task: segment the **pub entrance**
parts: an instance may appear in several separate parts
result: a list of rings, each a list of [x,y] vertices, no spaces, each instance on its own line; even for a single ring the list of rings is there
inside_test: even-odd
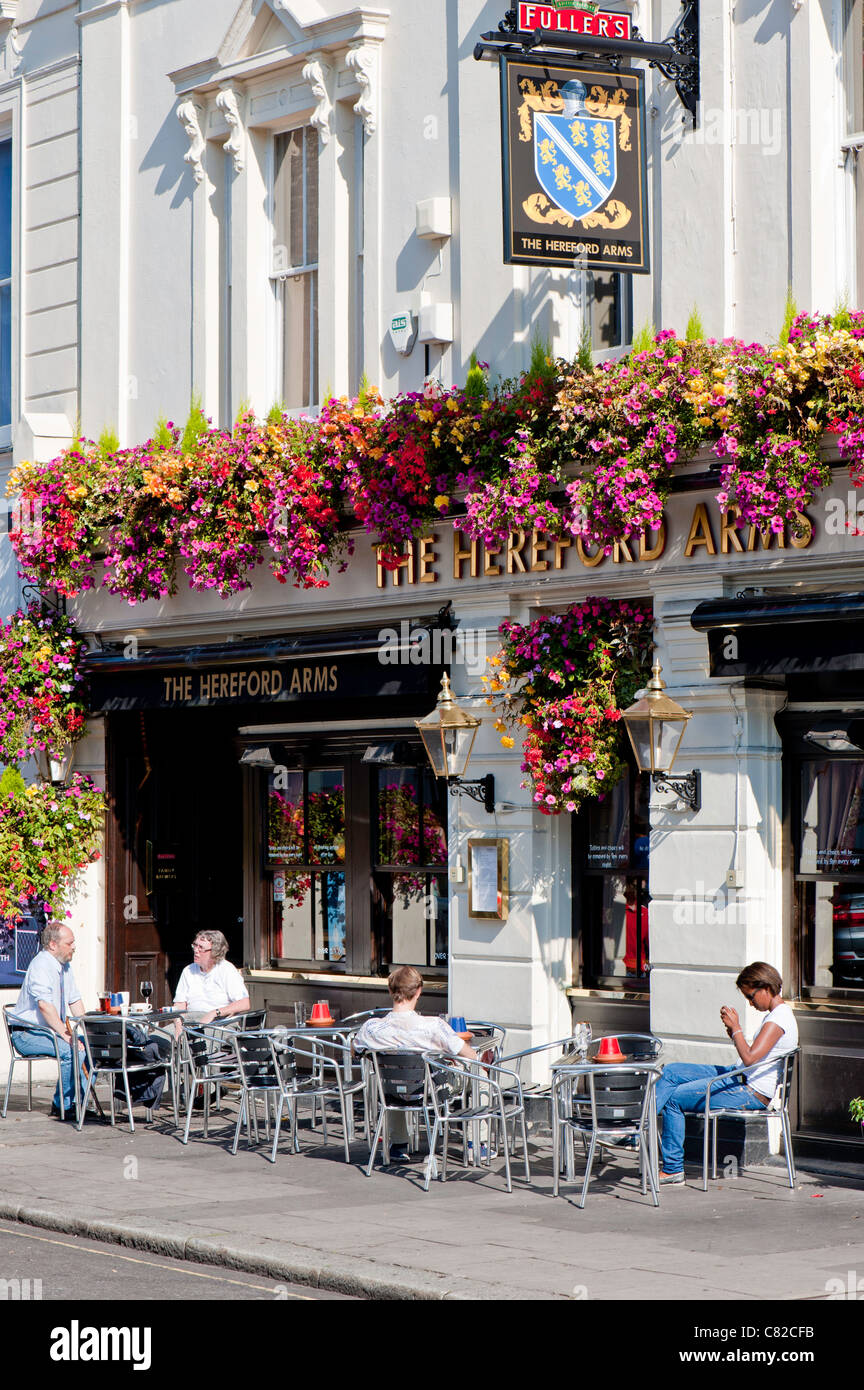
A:
[[[243,816],[241,776],[235,744],[236,713],[217,709],[117,712],[108,717],[108,787],[110,799],[107,828],[107,987],[128,990],[136,1000],[141,979],[153,981],[155,1005],[170,1003],[182,968],[191,961],[190,943],[201,928],[221,929],[229,940],[229,958],[239,965],[243,959]]]

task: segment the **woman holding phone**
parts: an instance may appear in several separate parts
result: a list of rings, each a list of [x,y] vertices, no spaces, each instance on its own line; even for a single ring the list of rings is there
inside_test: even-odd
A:
[[[782,999],[782,979],[775,968],[764,962],[754,962],[743,969],[737,977],[736,986],[743,996],[764,1017],[749,1044],[746,1040],[737,1010],[725,1004],[720,1011],[720,1018],[738,1054],[739,1062],[733,1067],[683,1063],[666,1066],[656,1088],[657,1113],[663,1115],[660,1182],[674,1185],[684,1183],[683,1161],[686,1114],[704,1112],[708,1082],[724,1076],[729,1078],[711,1087],[712,1104],[725,1109],[764,1109],[770,1104],[780,1079],[782,1058],[798,1046],[797,1024],[791,1006]]]

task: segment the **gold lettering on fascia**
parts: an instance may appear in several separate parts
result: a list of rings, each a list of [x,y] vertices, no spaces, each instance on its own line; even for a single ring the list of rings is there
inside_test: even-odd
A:
[[[286,689],[288,694],[297,696],[335,693],[339,687],[339,669],[337,664],[327,665],[317,663],[313,665],[296,665],[288,669],[268,668],[237,669],[177,676],[168,675],[162,677],[163,690],[162,697],[163,704],[174,705],[222,700],[277,699]]]
[[[457,528],[452,533],[452,578],[456,581],[559,571],[566,569],[568,552],[573,551],[583,566],[593,569],[607,558],[603,548],[592,547],[580,537],[552,536],[541,530],[518,529],[511,532],[505,544],[490,546],[468,538]],[[375,545],[377,588],[384,589],[408,584],[437,582],[441,542],[437,532],[417,540],[416,545],[408,545],[394,566],[382,563],[382,548]],[[616,544],[610,556],[613,564],[655,560],[665,552],[667,531],[664,519],[658,529]]]
[[[795,512],[796,526],[785,524],[776,528],[770,525],[759,527],[752,523],[742,523],[740,509],[736,506],[721,510],[719,521],[720,555],[751,553],[760,550],[786,550],[787,544],[796,549],[807,549],[813,540],[814,528],[812,521],[804,511]],[[697,553],[715,557],[718,552],[712,521],[706,504],[700,502],[694,509],[684,550],[684,557],[691,560]]]

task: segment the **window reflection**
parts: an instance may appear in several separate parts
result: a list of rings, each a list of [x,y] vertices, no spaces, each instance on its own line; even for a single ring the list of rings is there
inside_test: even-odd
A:
[[[307,873],[291,872],[284,874],[284,881],[274,885],[273,919],[271,954],[278,959],[298,959],[337,962],[345,959],[346,918],[345,903],[345,875],[341,872]]]

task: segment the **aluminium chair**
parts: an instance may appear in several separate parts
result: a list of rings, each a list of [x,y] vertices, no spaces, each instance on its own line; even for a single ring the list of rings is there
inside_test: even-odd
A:
[[[771,1105],[761,1110],[724,1109],[722,1105],[716,1108],[711,1106],[711,1091],[713,1086],[733,1075],[746,1076],[744,1069],[716,1077],[707,1084],[704,1118],[702,1191],[708,1191],[708,1160],[709,1142],[712,1148],[712,1179],[717,1178],[717,1124],[720,1119],[743,1121],[745,1125],[762,1122],[768,1125],[773,1117],[779,1119],[790,1188],[794,1190],[796,1177],[792,1147],[791,1126],[789,1115],[789,1104],[796,1060],[801,1048],[797,1048],[783,1056],[780,1079]]]
[[[597,1146],[635,1139],[640,1162],[641,1191],[646,1194],[646,1179],[651,1191],[654,1207],[659,1206],[656,1115],[654,1090],[661,1071],[655,1062],[639,1062],[614,1065],[585,1063],[559,1068],[553,1077],[552,1094],[553,1144],[553,1196],[559,1194],[563,1140],[567,1145],[568,1174],[572,1167],[571,1142],[577,1132],[587,1143],[586,1169],[578,1206],[584,1207]],[[574,1094],[574,1086],[583,1077],[586,1087],[584,1094]]]
[[[10,1063],[4,1100],[2,1110],[2,1119],[6,1117],[12,1082],[14,1069],[19,1062],[25,1062],[27,1066],[27,1110],[32,1111],[32,1062],[52,1058],[57,1062],[60,1097],[60,1106],[61,1118],[65,1118],[65,1108],[62,1083],[62,1063],[59,1050],[59,1038],[53,1031],[9,1021],[14,1018],[13,1005],[4,1005],[2,1010],[4,1023],[10,1054]],[[44,1054],[33,1056],[20,1052],[12,1037],[11,1028],[22,1031],[38,1033],[41,1039],[46,1032],[50,1032],[50,1038],[44,1037],[46,1048],[53,1043],[53,1052],[46,1050]]]
[[[450,1131],[453,1127],[463,1130],[463,1163],[467,1164],[467,1133],[469,1125],[479,1137],[479,1126],[486,1124],[488,1132],[488,1154],[492,1153],[497,1138],[499,1151],[503,1152],[507,1190],[513,1192],[508,1124],[513,1121],[514,1139],[517,1120],[520,1124],[526,1181],[530,1181],[530,1172],[524,1099],[519,1078],[515,1071],[490,1063],[446,1061],[438,1054],[425,1053],[424,1058],[426,1069],[426,1100],[434,1119],[430,1150],[430,1161],[427,1165],[424,1186],[427,1192],[433,1170],[438,1136],[442,1137],[441,1181],[446,1181]]]
[[[85,1017],[75,1021],[85,1046],[87,1076],[82,1091],[77,1127],[81,1130],[90,1094],[96,1097],[95,1084],[106,1075],[110,1080],[110,1124],[115,1126],[115,1086],[122,1084],[123,1095],[116,1097],[126,1101],[130,1132],[134,1132],[133,1099],[131,1094],[130,1077],[140,1077],[145,1073],[163,1072],[170,1087],[175,1128],[178,1126],[177,1089],[173,1057],[145,1058],[130,1030],[140,1028],[133,1019],[113,1016]],[[145,1105],[148,1119],[152,1118],[152,1106]]]
[[[234,1050],[241,1087],[241,1096],[231,1153],[236,1156],[241,1126],[246,1119],[247,1137],[251,1147],[253,1130],[256,1144],[259,1138],[257,1104],[260,1098],[263,1102],[268,1137],[270,1128],[270,1107],[273,1102],[275,1132],[269,1161],[275,1163],[283,1116],[287,1108],[290,1123],[294,1152],[299,1151],[296,1130],[296,1114],[293,1095],[290,1084],[293,1063],[280,1057],[276,1052],[273,1034],[262,1032],[241,1032],[229,1030],[229,1036]]]
[[[223,1083],[231,1081],[240,1084],[241,1078],[235,1049],[231,1046],[226,1046],[222,1031],[206,1025],[184,1025],[178,1042],[177,1061],[177,1088],[186,1105],[186,1117],[182,1143],[187,1144],[196,1097],[200,1089],[203,1099],[203,1137],[207,1139],[211,1110],[211,1092],[214,1086],[218,1089]]]
[[[382,1141],[382,1162],[389,1166],[390,1150],[389,1115],[402,1113],[409,1122],[409,1144],[412,1124],[418,1128],[421,1117],[425,1128],[431,1157],[433,1153],[432,1137],[433,1123],[427,1098],[426,1067],[422,1053],[405,1051],[397,1052],[371,1051],[363,1054],[371,1075],[378,1107],[378,1114],[366,1174],[371,1177],[379,1141]]]

